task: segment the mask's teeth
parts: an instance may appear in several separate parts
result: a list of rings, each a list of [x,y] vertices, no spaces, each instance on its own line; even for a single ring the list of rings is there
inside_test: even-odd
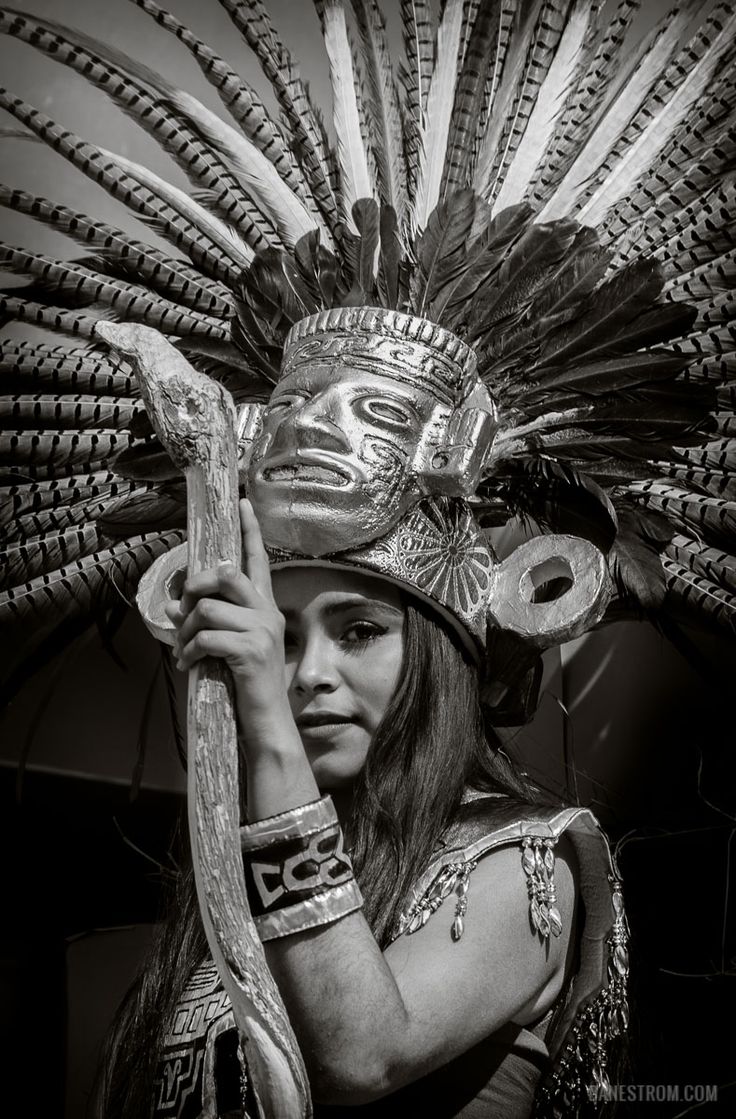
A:
[[[310,483],[316,483],[336,487],[343,486],[348,483],[348,479],[337,470],[313,464],[289,464],[267,469],[264,473],[265,481],[284,481]]]

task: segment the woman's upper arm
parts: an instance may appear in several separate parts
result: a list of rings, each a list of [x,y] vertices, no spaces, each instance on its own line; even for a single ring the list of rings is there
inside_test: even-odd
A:
[[[482,859],[470,876],[463,936],[454,942],[451,933],[456,897],[452,893],[421,929],[394,942],[384,954],[399,989],[407,1014],[406,1050],[398,1056],[406,1076],[399,1067],[394,1074],[400,1081],[413,1079],[461,1053],[508,1022],[522,1024],[536,1020],[548,1010],[561,990],[568,961],[574,949],[575,901],[575,860],[571,844],[563,836],[556,847],[554,878],[562,924],[562,934],[543,938],[530,925],[527,879],[522,868],[520,845],[499,848]]]

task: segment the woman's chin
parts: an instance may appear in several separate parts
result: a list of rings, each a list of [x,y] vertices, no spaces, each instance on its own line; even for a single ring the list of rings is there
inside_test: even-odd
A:
[[[321,791],[344,790],[353,784],[364,765],[370,740],[368,735],[360,728],[352,726],[349,731],[343,732],[331,739],[316,740],[304,734],[303,743],[316,783]]]

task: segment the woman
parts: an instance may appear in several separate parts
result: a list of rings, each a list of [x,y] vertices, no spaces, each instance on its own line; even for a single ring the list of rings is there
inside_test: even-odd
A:
[[[261,1],[221,3],[260,64],[280,106],[278,120],[225,60],[151,0],[137,5],[190,52],[221,96],[236,128],[138,59],[45,20],[8,11],[0,29],[81,74],[140,124],[187,173],[193,197],[129,159],[88,143],[14,95],[2,101],[18,122],[162,235],[167,253],[54,202],[8,188],[3,204],[79,240],[86,257],[68,264],[4,246],[5,266],[33,279],[2,303],[6,317],[100,342],[98,311],[162,330],[190,360],[252,408],[239,427],[249,492],[275,566],[319,561],[390,587],[404,614],[377,637],[336,637],[306,574],[274,574],[275,603],[291,611],[286,684],[264,560],[249,522],[250,579],[190,585],[177,618],[184,666],[204,651],[224,653],[235,669],[248,787],[245,867],[273,965],[301,1039],[318,1098],[381,1103],[410,1082],[432,1094],[446,1062],[520,1041],[527,1111],[542,1033],[554,1063],[544,1105],[571,1115],[587,1089],[605,1087],[606,1045],[625,1028],[625,931],[617,880],[592,816],[539,807],[491,748],[480,717],[478,664],[492,650],[483,698],[500,699],[534,654],[599,622],[607,566],[617,585],[617,610],[691,612],[718,624],[734,617],[727,518],[729,394],[714,389],[731,361],[728,216],[731,199],[733,4],[710,6],[677,6],[635,51],[627,31],[636,5],[535,4],[518,20],[493,4],[447,0],[436,26],[428,4],[401,4],[405,48],[395,67],[377,4],[317,3],[333,91],[333,143]],[[6,443],[14,534],[1,606],[30,665],[79,617],[131,592],[145,567],[183,537],[181,468],[151,434],[135,384],[107,352],[19,344],[3,352],[19,394],[8,411],[26,429]],[[138,1064],[118,1052],[112,1081],[124,1089],[119,1114],[145,1114],[156,1076],[139,1077],[140,1061],[156,1063],[155,1036],[167,1022],[155,1108],[162,1114],[223,1114],[240,1106],[216,1100],[223,1064],[239,1058],[227,1038],[227,1005],[205,956],[191,897],[186,922],[176,918],[132,1008]],[[329,809],[316,809],[334,875],[291,916],[274,918],[259,821],[286,814],[298,842],[319,790],[334,791],[365,897],[364,917]],[[468,511],[493,526],[520,515],[562,535],[498,565]],[[316,634],[353,669],[310,697],[302,666]],[[447,1078],[474,1100],[495,1064],[486,1051]],[[536,568],[541,586],[570,583],[562,615],[529,575]],[[342,574],[330,593],[366,595]],[[590,547],[560,551],[569,533],[583,533]],[[528,920],[519,896],[519,862],[528,893]],[[273,392],[260,435],[258,410]],[[378,677],[364,667],[380,652]]]
[[[559,810],[534,808],[537,795],[513,770],[484,725],[479,696],[478,669],[450,627],[415,595],[375,576],[323,566],[297,566],[271,572],[252,505],[241,503],[247,574],[225,565],[188,579],[180,601],[167,609],[177,628],[178,667],[186,671],[205,655],[224,658],[233,674],[240,737],[247,770],[247,818],[251,827],[264,819],[308,811],[326,794],[331,797],[350,846],[365,905],[301,932],[267,935],[266,952],[307,1063],[314,1100],[331,1115],[363,1105],[366,1113],[522,1117],[530,1114],[537,1084],[550,1067],[544,1039],[577,962],[578,872],[574,845],[563,833],[555,846],[553,888],[548,907],[556,935],[542,935],[530,925],[530,903],[518,821],[564,816]],[[237,1115],[248,1103],[226,1019],[212,1014],[220,1051],[212,1055],[213,1039],[204,1039],[199,1077],[182,1077],[182,1037],[159,1035],[155,1115]],[[191,904],[183,935],[169,932],[158,959],[173,955],[173,984],[180,994],[188,978],[185,967],[202,963],[204,939],[186,927],[197,912]],[[105,1115],[134,1112],[115,1095],[130,1081],[126,1058],[136,1058],[124,1049],[114,1056]],[[213,1001],[207,964],[178,1007]],[[456,891],[443,907],[436,891],[417,909],[417,881],[439,877],[441,895]],[[479,853],[428,873],[444,848],[472,847]],[[260,899],[249,874],[254,913]],[[152,1013],[163,1014],[159,988]]]

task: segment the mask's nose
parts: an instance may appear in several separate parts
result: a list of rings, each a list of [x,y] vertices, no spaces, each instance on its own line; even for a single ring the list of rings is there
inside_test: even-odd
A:
[[[290,448],[298,449],[315,448],[340,453],[350,452],[351,446],[349,431],[349,411],[334,390],[320,393],[300,404],[293,404],[275,431],[271,447],[272,451],[284,451]]]

